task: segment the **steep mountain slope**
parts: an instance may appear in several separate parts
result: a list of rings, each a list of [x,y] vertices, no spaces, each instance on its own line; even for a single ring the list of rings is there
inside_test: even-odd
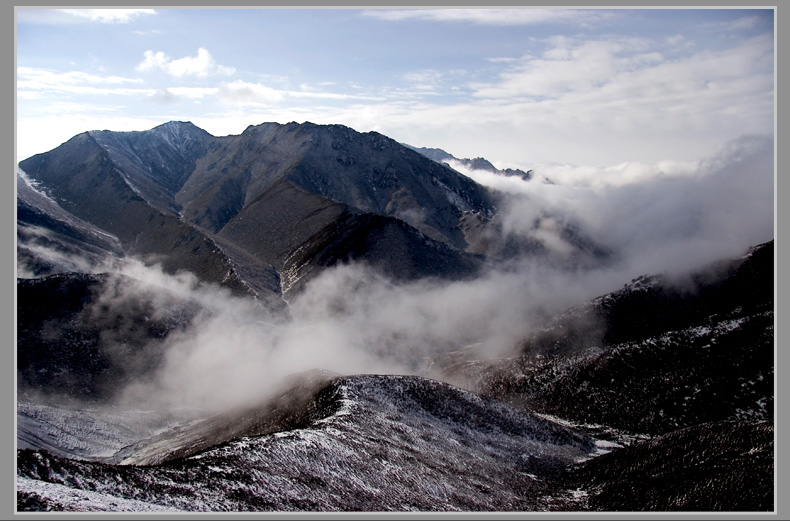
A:
[[[679,428],[726,419],[773,420],[774,379],[773,242],[753,248],[745,257],[721,262],[691,276],[684,287],[658,277],[641,277],[621,290],[564,313],[525,344],[526,355],[489,367],[479,385],[484,394],[527,405],[531,408],[582,423],[602,424],[638,433],[663,434]]]
[[[221,284],[239,293],[248,293],[249,289],[234,271],[232,263],[214,244],[208,236],[176,217],[162,212],[149,204],[128,181],[124,173],[105,149],[101,147],[89,132],[77,136],[50,152],[34,156],[20,163],[20,167],[34,181],[64,210],[117,238],[126,255],[137,256],[150,262],[158,262],[168,271],[189,270],[202,280]]]
[[[329,267],[341,262],[363,262],[371,265],[397,280],[411,280],[426,277],[441,277],[452,279],[471,275],[480,267],[481,261],[478,257],[453,248],[444,242],[431,239],[401,220],[369,213],[362,213],[353,207],[307,192],[284,180],[275,182],[255,200],[251,202],[225,225],[217,237],[234,244],[244,244],[246,250],[256,258],[273,265],[279,272],[283,296],[298,290],[323,268]]]
[[[532,179],[533,175],[532,170],[524,172],[523,170],[506,168],[507,169],[497,169],[494,165],[484,158],[480,157],[472,159],[464,158],[458,158],[441,149],[436,148],[418,147],[408,145],[404,145],[437,162],[442,163],[451,164],[455,162],[473,170],[482,170],[506,176],[517,176],[526,181]]]
[[[33,186],[20,169],[17,173],[17,249],[18,271],[36,276],[62,272],[102,270],[111,269],[114,261],[123,255],[122,247],[117,238],[66,211],[43,193]]]
[[[775,509],[774,466],[774,427],[770,422],[722,421],[702,424],[678,430],[642,443],[632,445],[585,462],[569,472],[565,487],[586,490],[586,507],[594,511],[711,512],[769,512]]]
[[[554,319],[525,343],[524,351],[548,354],[572,353],[588,347],[632,341],[674,330],[679,330],[703,323],[707,320],[718,321],[723,317],[738,318],[774,310],[774,245],[772,241],[753,248],[742,257],[722,260],[687,275],[671,278],[660,275],[648,275],[636,278],[619,290],[572,309]]]
[[[431,161],[384,136],[373,132],[361,134],[341,125],[287,124],[267,123],[249,127],[240,135],[220,138],[216,147],[203,157],[177,197],[184,206],[184,217],[214,232],[219,232],[227,222],[250,202],[255,200],[274,183],[283,179],[307,192],[349,205],[364,212],[400,218],[434,239],[447,242],[460,250],[466,246],[457,222],[464,211],[493,212],[493,197],[486,190],[467,178]]]
[[[292,255],[309,239],[355,211],[347,205],[305,191],[284,180],[274,183],[236,215],[224,226],[219,236],[242,247],[257,258],[273,265],[281,272],[285,266],[286,260]]]
[[[189,123],[171,122],[143,132],[90,131],[75,137],[51,152],[31,157],[20,165],[63,211],[118,240],[116,246],[126,255],[161,264],[167,272],[191,271],[204,281],[225,285],[238,293],[250,293],[280,309],[280,274],[299,272],[300,281],[341,259],[378,264],[391,275],[415,278],[426,276],[466,276],[479,261],[463,251],[467,246],[460,220],[470,213],[493,215],[495,196],[471,180],[377,133],[361,134],[340,125],[288,124],[264,124],[247,128],[241,135],[216,138]],[[399,258],[382,254],[384,247],[414,252],[413,260],[399,266]],[[354,238],[353,254],[335,252],[337,236]],[[32,256],[25,236],[19,256]],[[385,218],[379,225],[369,226],[370,218]],[[305,256],[311,251],[321,258]],[[422,263],[436,255],[436,261]],[[38,270],[46,270],[41,260]]]
[[[334,379],[311,397],[312,418],[305,426],[294,426],[276,433],[238,438],[201,452],[152,467],[116,466],[62,459],[43,452],[19,451],[18,473],[20,480],[19,504],[35,504],[78,511],[80,505],[69,501],[70,495],[35,482],[63,485],[77,494],[98,491],[104,497],[105,505],[118,500],[143,502],[152,509],[258,511],[316,510],[321,511],[452,511],[456,510],[519,511],[558,509],[574,503],[573,493],[559,488],[551,478],[557,469],[591,453],[595,447],[593,440],[568,428],[438,382],[414,377],[384,376],[359,376]]]
[[[291,291],[297,290],[309,281],[311,272],[316,273],[322,268],[349,261],[362,262],[375,266],[377,270],[393,280],[408,281],[429,277],[441,278],[448,280],[468,278],[477,273],[482,265],[482,260],[478,257],[460,252],[441,242],[429,238],[402,221],[373,214],[359,215],[348,213],[308,239],[286,260],[284,274],[283,291],[284,297]]]
[[[67,403],[74,399],[104,403],[112,399],[130,381],[153,374],[162,362],[164,355],[161,345],[168,335],[188,327],[201,310],[201,306],[190,299],[121,275],[113,274],[59,274],[35,279],[17,279],[17,375],[18,397]]]
[[[181,208],[175,203],[175,195],[194,170],[197,159],[205,155],[209,146],[217,140],[207,132],[197,127],[190,122],[177,122],[171,121],[147,131],[123,132],[101,131],[92,131],[88,134],[103,148],[129,185],[152,206],[167,213],[178,214]]]

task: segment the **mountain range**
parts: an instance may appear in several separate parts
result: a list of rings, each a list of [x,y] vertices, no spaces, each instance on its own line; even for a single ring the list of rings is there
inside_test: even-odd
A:
[[[49,153],[35,156],[19,163],[27,178],[46,187],[46,195],[75,218],[93,224],[121,244],[124,254],[156,259],[167,271],[189,270],[201,278],[261,297],[285,293],[316,266],[328,265],[346,259],[367,260],[393,274],[406,277],[435,275],[460,276],[474,272],[479,260],[463,251],[466,245],[460,221],[465,212],[494,213],[494,196],[477,184],[377,133],[359,134],[342,126],[264,124],[246,129],[241,135],[216,138],[189,123],[170,122],[145,132],[89,132],[80,134]],[[409,254],[393,258],[388,252],[397,247]],[[357,249],[351,252],[343,244],[352,242]]]
[[[209,337],[218,359],[204,361],[219,378],[222,357],[230,358],[242,329],[252,327],[277,350],[321,321],[301,324],[305,303],[320,298],[329,322],[341,324],[350,304],[336,295],[359,291],[328,279],[337,268],[361,266],[387,281],[385,288],[446,287],[474,283],[526,259],[575,274],[606,265],[618,255],[586,233],[584,225],[555,214],[551,232],[568,247],[559,251],[539,235],[504,235],[501,212],[511,196],[480,185],[451,167],[455,163],[536,184],[531,171],[499,170],[483,158],[462,161],[441,150],[406,146],[376,132],[360,133],[340,125],[263,123],[234,136],[216,137],[188,122],[171,122],[140,132],[88,131],[50,151],[19,162],[17,173],[17,507],[18,511],[770,511],[774,509],[774,241],[682,274],[649,274],[624,282],[623,287],[550,315],[537,328],[525,324],[511,352],[490,359],[468,344],[427,349],[423,367],[408,374],[341,374],[319,366],[281,375],[262,392],[218,409],[138,401],[133,393],[167,377],[174,394],[180,385],[168,370],[199,358],[178,358],[203,342],[202,334],[218,323],[220,332]],[[407,343],[408,331],[395,331],[388,340],[389,351]],[[241,302],[247,315],[224,321],[229,308]],[[309,342],[331,344],[329,330]],[[241,361],[255,372],[257,357]],[[261,366],[260,381],[274,377]]]
[[[418,147],[407,145],[406,146],[435,161],[452,167],[453,164],[458,164],[473,170],[481,170],[507,176],[517,176],[526,181],[533,179],[533,173],[531,170],[525,171],[518,169],[513,169],[509,168],[501,169],[496,168],[491,162],[481,157],[471,159],[467,158],[458,158],[447,152],[441,149],[436,148]]]

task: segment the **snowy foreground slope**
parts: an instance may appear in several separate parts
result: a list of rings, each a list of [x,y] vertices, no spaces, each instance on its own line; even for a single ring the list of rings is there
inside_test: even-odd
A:
[[[190,411],[132,411],[94,405],[78,408],[22,401],[18,405],[17,510],[118,511],[623,511],[768,512],[775,509],[773,243],[756,246],[747,256],[718,264],[717,271],[695,275],[691,294],[655,277],[640,278],[622,289],[559,315],[540,335],[526,342],[523,356],[488,362],[463,360],[444,367],[477,393],[418,376],[341,376],[321,370],[295,375],[285,387],[260,402],[204,419]]]
[[[61,458],[43,451],[21,450],[18,456],[18,507],[42,510],[90,510],[301,511],[410,511],[507,511],[572,509],[579,495],[563,489],[551,478],[560,468],[589,457],[598,450],[595,440],[571,428],[436,381],[418,377],[370,376],[336,377],[312,397],[309,409],[313,418],[306,426],[257,436],[235,438],[192,455],[149,466],[115,465]]]
[[[774,347],[773,242],[754,247],[745,257],[718,262],[708,269],[692,274],[681,286],[659,276],[639,278],[621,289],[566,311],[551,322],[549,326],[525,344],[525,352],[519,357],[498,361],[479,371],[474,382],[479,393],[581,424],[597,424],[651,436],[666,434],[677,429],[723,420],[774,421]]]

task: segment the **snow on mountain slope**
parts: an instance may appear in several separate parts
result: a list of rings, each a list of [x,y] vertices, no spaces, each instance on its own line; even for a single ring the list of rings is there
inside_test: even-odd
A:
[[[180,207],[174,200],[174,196],[194,169],[195,161],[205,153],[209,145],[215,138],[205,131],[188,122],[179,122],[171,121],[147,131],[119,132],[107,131],[90,131],[90,136],[108,153],[110,158],[118,167],[118,172],[137,194],[153,206],[165,212],[178,214]]]
[[[189,421],[189,415],[185,414],[181,417],[152,411],[107,410],[82,408],[74,409],[60,406],[52,406],[28,402],[18,402],[17,407],[17,449],[45,450],[53,454],[63,457],[109,462],[114,462],[121,458],[116,455],[125,448],[137,443],[163,429],[171,430]]]
[[[550,476],[560,468],[585,458],[597,448],[592,438],[529,413],[432,380],[415,377],[369,375],[337,378],[313,397],[316,408],[330,414],[318,414],[313,422],[303,427],[263,435],[237,438],[192,455],[153,466],[106,465],[62,459],[43,452],[19,451],[17,474],[23,478],[62,485],[83,491],[100,491],[109,502],[114,498],[144,502],[147,506],[199,511],[459,511],[522,511],[570,508],[577,500],[571,491],[558,489]],[[57,508],[71,508],[45,486],[31,486],[25,490],[36,492],[39,501]],[[92,507],[99,511],[107,504],[97,504]]]
[[[84,271],[88,272],[110,269],[113,263],[123,254],[122,246],[116,237],[68,212],[41,190],[36,185],[22,170],[17,168],[17,270],[20,275],[43,275],[52,273],[74,271]]]
[[[162,506],[146,502],[127,499],[98,492],[76,489],[72,487],[21,477],[17,477],[17,490],[18,500],[17,511],[63,511],[86,512],[104,511],[119,512],[149,512],[178,511],[174,508]]]
[[[79,135],[51,151],[22,161],[19,166],[65,210],[116,237],[125,255],[139,258],[148,264],[161,263],[166,272],[191,271],[203,281],[217,283],[240,294],[252,294],[282,310],[279,282],[284,262],[308,240],[319,241],[327,235],[315,233],[349,224],[349,232],[359,236],[360,228],[351,214],[368,213],[412,226],[416,232],[401,234],[404,240],[418,232],[448,246],[440,254],[441,271],[430,265],[423,273],[421,262],[412,262],[406,269],[422,277],[435,276],[437,271],[453,275],[456,266],[464,273],[472,260],[463,251],[467,244],[460,223],[465,212],[472,210],[491,216],[495,211],[495,195],[485,187],[377,133],[361,134],[341,125],[287,124],[268,123],[250,127],[238,136],[215,137],[190,123],[170,122],[143,132],[90,131]],[[367,262],[395,258],[360,248],[354,259]],[[365,244],[375,245],[384,231],[377,227],[366,230]],[[407,243],[398,246],[410,252],[416,245]],[[315,251],[325,251],[330,245],[318,245]]]
[[[691,275],[684,285],[676,285],[662,277],[640,277],[620,290],[566,311],[525,343],[524,355],[490,365],[478,383],[481,394],[528,405],[535,410],[582,423],[601,424],[633,432],[655,435],[702,423],[728,419],[773,421],[775,368],[773,270],[773,242],[754,247],[747,256],[720,262],[705,270]]]

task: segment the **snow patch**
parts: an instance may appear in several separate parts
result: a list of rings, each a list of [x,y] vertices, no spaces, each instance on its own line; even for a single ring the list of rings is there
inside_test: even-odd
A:
[[[77,489],[58,484],[17,476],[17,493],[25,493],[45,498],[50,502],[56,503],[58,507],[70,511],[78,511],[85,512],[92,511],[115,512],[176,512],[181,510],[171,506],[165,506],[142,501],[123,498],[109,494]]]

